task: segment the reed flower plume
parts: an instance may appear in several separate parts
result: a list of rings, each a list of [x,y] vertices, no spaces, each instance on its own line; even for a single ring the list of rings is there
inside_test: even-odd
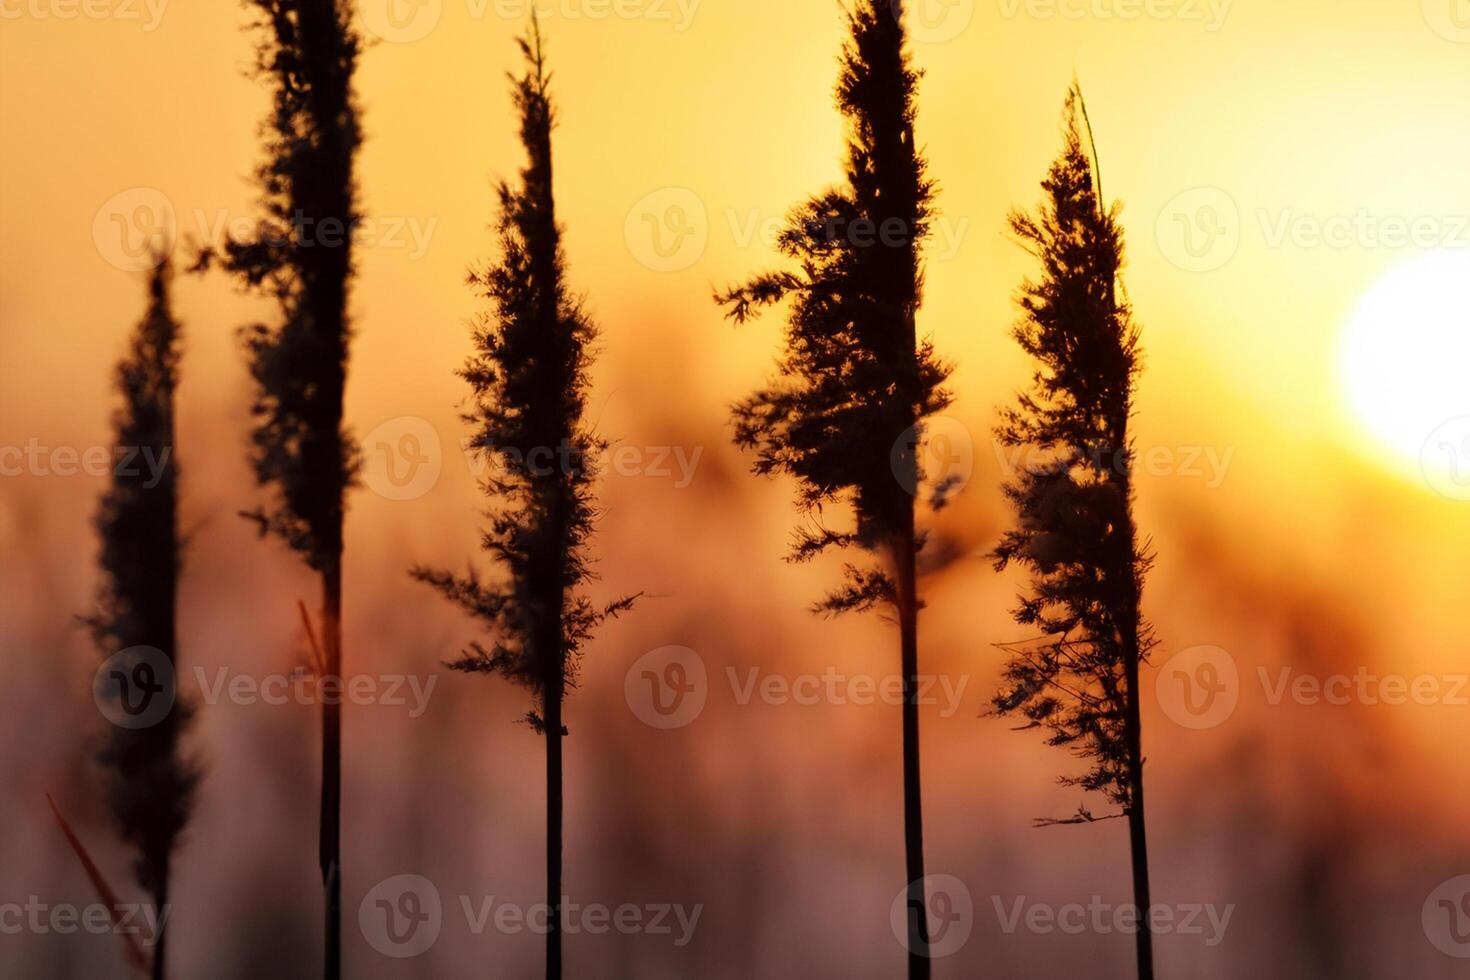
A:
[[[169,298],[170,266],[166,260],[159,263],[149,281],[149,308],[117,368],[115,385],[123,401],[113,420],[116,465],[94,521],[101,541],[99,564],[101,575],[97,609],[84,619],[100,652],[125,677],[142,668],[159,689],[145,695],[164,698],[167,713],[140,715],[138,725],[113,724],[98,760],[108,773],[107,797],[118,831],[134,851],[133,876],[158,909],[160,922],[167,922],[172,862],[190,817],[201,772],[182,745],[193,716],[193,708],[178,692],[177,606],[182,544],[178,528],[179,473],[175,453],[175,395],[179,379],[180,329],[171,312]],[[163,933],[154,938],[153,977],[164,977],[166,948]]]
[[[1044,200],[1034,214],[1011,214],[1010,229],[1041,264],[1041,276],[1021,286],[1015,339],[1036,364],[1031,386],[1005,414],[996,435],[1004,446],[1027,450],[1022,468],[1004,490],[1019,516],[994,553],[998,570],[1017,563],[1030,573],[1031,587],[1014,611],[1016,620],[1039,637],[1011,645],[1004,686],[994,700],[996,713],[1023,717],[1026,727],[1045,729],[1050,744],[1065,747],[1088,764],[1086,773],[1062,776],[1063,783],[1101,794],[1130,823],[1136,905],[1149,908],[1138,674],[1155,640],[1139,608],[1150,557],[1138,538],[1133,517],[1132,444],[1129,429],[1140,359],[1139,334],[1119,282],[1125,252],[1117,207],[1104,208],[1090,141],[1084,145],[1085,102],[1075,84],[1066,100],[1062,151],[1043,182]],[[1149,929],[1139,930],[1139,976],[1153,976]],[[1044,822],[1082,823],[1100,819],[1084,806],[1069,820]]]
[[[916,528],[915,496],[923,481],[920,447],[924,419],[949,403],[944,383],[949,371],[915,327],[922,296],[922,244],[928,233],[934,189],[915,138],[917,72],[909,61],[902,3],[860,0],[848,12],[849,39],[843,52],[835,100],[848,123],[846,183],[815,196],[793,210],[777,246],[796,268],[766,273],[715,296],[732,320],[742,324],[763,308],[790,300],[790,315],[774,381],[734,407],[735,442],[754,453],[756,473],[789,475],[797,480],[798,503],[810,521],[798,530],[789,559],[803,563],[830,549],[856,548],[877,560],[847,564],[845,583],[817,604],[817,611],[833,614],[882,607],[894,610],[900,625],[900,664],[904,682],[903,732],[910,978],[929,976],[919,765],[916,554],[923,541]],[[852,524],[836,529],[821,522],[828,505],[850,508]]]
[[[343,411],[350,338],[348,299],[354,270],[352,244],[358,219],[354,165],[361,138],[353,81],[361,42],[353,24],[354,6],[346,0],[249,0],[261,35],[255,72],[272,87],[272,108],[262,129],[266,158],[257,171],[262,214],[257,236],[202,253],[199,268],[219,263],[246,287],[274,298],[280,310],[277,323],[248,326],[243,333],[256,393],[253,408],[252,460],[257,480],[271,494],[269,504],[248,515],[294,550],[321,577],[324,683],[342,683],[341,631],[343,529],[346,492],[355,484],[359,451],[344,426]],[[325,977],[334,980],[341,971],[341,705],[328,698],[323,704],[322,785],[319,861],[326,897]]]
[[[596,329],[581,302],[569,289],[553,191],[552,133],[555,117],[539,27],[534,21],[530,36],[519,41],[528,69],[512,83],[527,161],[516,187],[502,181],[498,188],[499,262],[470,272],[468,282],[491,306],[474,328],[475,353],[460,373],[471,389],[473,408],[464,418],[474,433],[469,447],[489,464],[483,488],[491,503],[482,543],[498,568],[494,579],[417,567],[412,574],[482,621],[491,639],[474,643],[450,666],[459,671],[499,675],[531,691],[534,702],[525,719],[547,740],[547,902],[554,911],[547,937],[547,977],[561,976],[561,877],[563,700],[577,680],[578,665],[587,641],[602,622],[632,606],[633,596],[598,607],[580,590],[592,575],[586,551],[597,514],[593,491],[597,460],[607,445],[585,423],[587,376]]]

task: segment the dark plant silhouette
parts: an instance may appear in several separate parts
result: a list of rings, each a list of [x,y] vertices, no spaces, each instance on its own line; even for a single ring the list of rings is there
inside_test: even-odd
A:
[[[830,549],[854,546],[879,559],[876,563],[846,566],[846,584],[815,606],[829,615],[887,605],[898,615],[904,698],[902,716],[910,977],[929,977],[919,749],[916,554],[923,540],[916,530],[915,495],[923,477],[918,454],[923,419],[948,404],[947,369],[915,331],[922,290],[921,242],[927,235],[933,188],[914,138],[916,71],[909,65],[902,5],[880,0],[860,0],[847,14],[851,34],[842,55],[836,102],[849,123],[845,185],[814,197],[792,211],[778,248],[799,270],[767,273],[715,297],[740,324],[761,308],[791,298],[790,319],[775,381],[734,408],[736,442],[756,453],[756,473],[793,475],[799,482],[798,502],[814,523],[798,530],[790,561],[805,562]],[[831,502],[851,505],[854,526],[836,531],[820,524],[821,511]]]
[[[452,667],[465,672],[497,674],[532,691],[535,704],[525,719],[546,741],[546,900],[551,910],[546,953],[546,977],[559,978],[562,973],[563,704],[568,689],[574,687],[582,649],[598,625],[630,607],[634,596],[597,608],[579,590],[591,576],[585,549],[596,517],[593,489],[596,461],[607,446],[583,420],[594,325],[568,287],[554,199],[551,135],[555,119],[539,28],[534,21],[530,36],[519,41],[528,69],[513,83],[521,137],[528,159],[517,189],[503,182],[498,186],[500,263],[470,273],[468,281],[493,307],[476,322],[474,355],[460,373],[473,389],[474,408],[464,419],[476,429],[470,446],[490,464],[482,489],[494,503],[482,544],[505,573],[498,583],[486,583],[473,571],[464,576],[418,567],[411,573],[484,622],[493,638],[489,647],[475,641]]]
[[[217,260],[247,286],[275,298],[281,309],[279,324],[249,326],[243,333],[257,390],[254,405],[253,463],[258,481],[274,493],[271,505],[251,515],[266,533],[276,533],[321,576],[324,686],[340,685],[342,676],[341,618],[344,497],[356,477],[357,449],[343,426],[343,403],[350,332],[346,306],[353,269],[351,243],[356,222],[354,161],[360,138],[352,83],[361,41],[352,24],[353,6],[345,0],[250,0],[263,34],[255,71],[274,86],[273,108],[263,129],[267,158],[258,170],[264,215],[260,234],[252,241],[234,241],[201,257],[201,268]],[[341,975],[341,705],[324,698],[319,858],[326,903],[325,976],[330,980]]]
[[[1050,731],[1049,744],[1066,747],[1092,766],[1085,775],[1063,777],[1062,783],[1101,793],[1129,821],[1135,904],[1145,915],[1137,937],[1139,977],[1152,978],[1152,943],[1145,912],[1150,906],[1138,676],[1154,640],[1140,612],[1141,591],[1151,559],[1137,538],[1132,511],[1132,447],[1128,429],[1140,358],[1138,333],[1119,283],[1124,251],[1117,206],[1105,211],[1093,152],[1082,142],[1086,111],[1079,87],[1069,90],[1064,117],[1064,147],[1042,184],[1046,197],[1034,215],[1013,211],[1009,227],[1043,267],[1040,278],[1023,283],[1017,299],[1022,315],[1013,332],[1019,344],[1037,363],[1031,388],[1005,416],[996,434],[1005,446],[1029,449],[1030,455],[1005,490],[1020,519],[994,552],[998,570],[1016,562],[1031,572],[1031,589],[1014,612],[1017,622],[1039,632],[1039,639],[1009,645],[1005,685],[994,701],[998,714],[1023,716],[1027,727]],[[1073,818],[1042,823],[1080,823],[1102,818],[1081,807]]]
[[[113,418],[116,465],[94,521],[101,540],[98,610],[85,619],[99,650],[125,682],[136,679],[148,685],[145,697],[173,699],[167,713],[156,720],[150,710],[138,715],[136,724],[114,724],[98,760],[109,771],[108,800],[121,835],[134,849],[133,875],[157,908],[160,929],[153,948],[152,976],[160,980],[166,972],[166,932],[172,860],[191,812],[200,771],[181,746],[194,711],[177,692],[177,592],[182,553],[178,522],[179,479],[175,451],[175,394],[178,381],[180,332],[169,305],[170,265],[162,260],[149,278],[150,306],[116,371],[116,385],[124,402]],[[121,687],[108,693],[131,702],[137,693]]]

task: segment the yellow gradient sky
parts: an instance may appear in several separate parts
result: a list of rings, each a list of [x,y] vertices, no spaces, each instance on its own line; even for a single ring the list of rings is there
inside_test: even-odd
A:
[[[1328,246],[1279,230],[1365,216],[1369,223],[1424,218],[1466,248],[1470,194],[1470,46],[1448,0],[1246,2],[966,2],[930,4],[914,57],[924,71],[919,130],[941,188],[942,234],[931,251],[923,326],[955,363],[956,415],[987,454],[990,413],[1027,375],[1007,333],[1011,294],[1029,261],[1003,234],[1007,209],[1036,201],[1038,180],[1056,148],[1060,99],[1074,71],[1087,88],[1109,195],[1122,200],[1130,251],[1128,283],[1149,352],[1137,429],[1142,446],[1234,453],[1220,488],[1170,475],[1142,485],[1146,506],[1177,497],[1280,537],[1278,547],[1325,571],[1337,566],[1356,497],[1392,501],[1405,520],[1465,529],[1463,509],[1437,495],[1353,420],[1335,375],[1339,337],[1359,300],[1378,276],[1421,253],[1363,237]],[[723,326],[709,291],[771,262],[763,234],[796,199],[838,176],[841,129],[830,100],[841,21],[836,2],[630,0],[618,5],[562,0],[545,8],[562,118],[556,141],[559,201],[573,274],[606,331],[597,388],[611,419],[633,404],[711,423],[765,372],[778,331],[771,321],[738,332]],[[0,69],[0,317],[0,411],[8,440],[94,442],[102,438],[109,367],[140,305],[138,275],[115,267],[108,208],[161,192],[186,238],[250,215],[262,88],[244,75],[252,49],[238,5],[99,1],[80,12],[62,0],[5,0]],[[430,417],[453,439],[457,383],[447,376],[468,349],[462,322],[476,307],[459,283],[466,263],[489,254],[490,181],[520,164],[505,87],[523,4],[429,0],[394,8],[407,33],[382,28],[387,8],[364,7],[365,19],[390,36],[363,54],[359,85],[367,140],[360,163],[363,208],[391,240],[361,250],[349,415],[359,434],[402,414]],[[180,285],[180,312],[190,327],[189,399],[236,413],[244,396],[233,328],[266,310],[213,277]],[[653,208],[692,201],[702,251],[673,271],[650,268],[635,203]],[[1191,258],[1183,237],[1219,226],[1223,245]]]
[[[1130,251],[1128,283],[1149,352],[1137,428],[1142,447],[1234,453],[1220,487],[1172,474],[1142,484],[1146,505],[1176,497],[1281,537],[1278,547],[1327,572],[1338,565],[1356,494],[1388,499],[1412,521],[1465,528],[1463,509],[1435,494],[1351,416],[1335,375],[1339,335],[1374,279],[1422,251],[1356,236],[1345,245],[1316,244],[1279,230],[1365,215],[1370,223],[1426,217],[1465,248],[1470,232],[1454,222],[1470,213],[1470,44],[1433,0],[1194,3],[932,3],[913,56],[924,71],[919,130],[941,189],[942,231],[931,251],[923,326],[955,363],[956,415],[984,449],[991,413],[1027,375],[1007,332],[1011,294],[1029,261],[1003,234],[1006,210],[1036,201],[1038,180],[1056,148],[1060,99],[1074,71],[1086,85],[1109,195],[1122,200]],[[573,274],[606,331],[597,389],[613,426],[632,405],[711,423],[765,372],[778,331],[773,320],[738,332],[723,326],[709,291],[772,261],[764,233],[794,201],[838,176],[841,129],[830,100],[841,21],[836,2],[593,3],[561,0],[544,8],[562,117],[557,139],[558,193]],[[139,307],[139,277],[114,265],[108,210],[155,190],[165,197],[185,238],[250,215],[262,88],[244,75],[252,50],[238,5],[101,3],[90,18],[55,0],[6,0],[0,64],[0,314],[4,319],[0,415],[13,442],[101,439],[109,366]],[[405,32],[384,29],[387,8],[363,7],[364,19],[390,36],[363,54],[359,85],[367,138],[360,165],[363,208],[389,240],[361,251],[349,415],[359,434],[400,415],[427,416],[451,439],[459,385],[447,376],[468,349],[462,322],[477,306],[459,284],[466,263],[489,254],[490,181],[520,165],[505,87],[523,4],[430,0],[394,8]],[[189,398],[236,412],[245,395],[232,330],[265,310],[214,278],[180,285],[180,314],[189,322]],[[670,271],[649,268],[637,213],[694,200],[702,249]],[[1226,236],[1200,259],[1183,238],[1215,226],[1201,207],[1215,207]]]
[[[1004,235],[1007,210],[1032,205],[1059,142],[1058,115],[1074,72],[1088,96],[1108,195],[1121,200],[1129,250],[1127,285],[1147,348],[1135,431],[1147,465],[1139,481],[1139,519],[1160,554],[1145,602],[1169,653],[1196,644],[1221,644],[1247,666],[1321,655],[1342,671],[1465,672],[1470,504],[1446,495],[1355,417],[1337,375],[1342,334],[1375,282],[1432,251],[1470,255],[1470,24],[1463,0],[932,0],[914,59],[923,70],[918,129],[941,194],[921,325],[955,367],[950,428],[972,440],[975,477],[939,525],[967,556],[930,582],[925,658],[995,680],[994,641],[1018,635],[1004,613],[1016,586],[979,559],[1005,520],[989,426],[1030,370],[1008,335],[1013,291],[1032,261]],[[765,377],[781,331],[774,316],[737,330],[723,321],[710,292],[774,263],[766,233],[790,205],[840,176],[842,128],[830,98],[843,26],[836,0],[557,0],[543,6],[560,110],[556,188],[572,278],[604,330],[591,403],[601,431],[634,447],[703,447],[694,491],[645,480],[610,481],[598,547],[610,584],[666,594],[590,656],[584,702],[631,726],[619,701],[624,666],[653,645],[704,642],[713,666],[731,648],[800,649],[806,659],[889,650],[871,621],[825,624],[804,615],[828,572],[779,565],[790,524],[789,488],[752,478],[727,444],[726,407]],[[244,7],[229,0],[0,1],[0,447],[105,445],[111,368],[142,308],[142,276],[127,269],[115,219],[164,202],[185,239],[252,214],[263,87],[245,74],[253,53]],[[385,239],[359,251],[348,411],[355,432],[397,440],[406,417],[422,420],[443,444],[439,485],[408,503],[357,490],[349,520],[348,645],[363,666],[434,665],[471,634],[468,624],[402,573],[411,561],[458,565],[474,551],[477,494],[455,448],[468,320],[480,304],[462,285],[466,265],[491,255],[492,182],[521,165],[506,83],[525,6],[504,0],[389,0],[399,5],[362,10],[387,35],[363,54],[358,85],[367,140],[360,155],[361,205]],[[175,305],[188,333],[181,439],[192,549],[186,633],[201,662],[291,648],[305,576],[278,547],[259,545],[232,515],[257,500],[244,463],[248,390],[234,332],[273,310],[213,275],[179,281]],[[1078,800],[1050,783],[1063,755],[976,717],[979,703],[928,742],[940,857],[973,840],[973,809],[1003,800],[1019,830],[1038,812],[1070,812]],[[90,514],[102,482],[30,475],[0,486],[0,548],[23,553],[0,609],[49,630],[90,594]],[[832,711],[834,739],[784,742],[851,803],[832,834],[847,856],[873,853],[868,766],[890,768],[891,718]],[[1411,802],[1420,788],[1445,828],[1463,828],[1466,800],[1423,773],[1463,766],[1463,710],[1358,713],[1410,739],[1401,785],[1374,798]],[[203,723],[219,764],[210,799],[252,799],[260,777],[229,744],[279,746],[276,719],[223,709]],[[1163,825],[1187,823],[1196,746],[1149,706],[1162,797]],[[360,725],[362,787],[414,769],[420,729]],[[757,736],[716,728],[701,778],[729,787],[748,760],[715,750]],[[473,757],[487,794],[535,777],[533,744],[519,738],[520,774]],[[447,705],[519,704],[519,693],[445,684]],[[794,800],[814,785],[792,757],[773,756]],[[1459,320],[1441,353],[1464,350],[1470,283],[1459,281]],[[533,814],[487,845],[514,862]],[[75,639],[65,669],[84,691],[92,655]],[[1470,364],[1462,388],[1446,394],[1447,415],[1470,414]],[[1425,241],[1384,245],[1384,230],[1417,221]],[[653,248],[657,228],[691,233],[670,256]],[[1272,735],[1322,728],[1278,712]],[[1447,376],[1433,343],[1424,352],[1425,379]],[[1060,875],[1086,862],[1041,847]],[[202,839],[234,818],[206,813]],[[831,767],[838,751],[857,757],[850,772]],[[1197,841],[1172,838],[1186,865]]]

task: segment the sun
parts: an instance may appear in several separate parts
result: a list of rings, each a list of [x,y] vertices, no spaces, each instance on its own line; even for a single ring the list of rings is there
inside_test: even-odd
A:
[[[1361,298],[1342,337],[1338,368],[1339,380],[1352,413],[1379,449],[1402,469],[1411,468],[1431,479],[1464,464],[1456,452],[1444,453],[1439,450],[1459,443],[1462,429],[1470,433],[1470,248],[1434,251],[1402,263],[1379,278]]]

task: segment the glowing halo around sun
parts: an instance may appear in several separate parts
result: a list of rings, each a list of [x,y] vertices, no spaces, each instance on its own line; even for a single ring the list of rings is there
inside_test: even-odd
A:
[[[1361,298],[1342,337],[1339,358],[1339,380],[1350,409],[1363,430],[1404,469],[1419,473],[1435,490],[1470,501],[1470,248],[1434,251],[1401,263],[1379,278]]]

